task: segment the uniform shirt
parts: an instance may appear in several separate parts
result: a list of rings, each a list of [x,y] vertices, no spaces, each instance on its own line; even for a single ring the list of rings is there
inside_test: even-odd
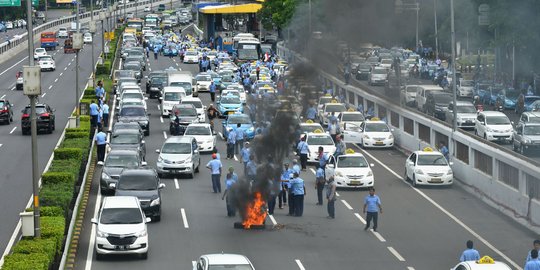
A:
[[[531,250],[530,249],[526,258],[525,263],[526,263],[531,260],[532,260],[531,254]]]
[[[315,175],[317,179],[318,178],[323,178],[325,177],[324,172],[325,171],[321,168],[318,168]]]
[[[245,133],[243,129],[239,128],[236,128],[235,133],[236,131],[236,141],[241,140],[245,139],[244,138]]]
[[[102,145],[106,144],[106,140],[107,136],[104,132],[100,131],[102,132],[97,133],[96,137],[95,141],[96,140],[97,145]]]
[[[109,106],[106,104],[105,103],[102,107],[103,114],[109,114]]]
[[[220,160],[218,159],[214,159],[210,161],[209,161],[207,165],[207,167],[210,167],[212,176],[213,175],[220,174],[220,168],[222,168],[222,164]]]
[[[524,269],[525,270],[540,270],[540,261],[537,259],[532,259],[526,263]]]
[[[298,173],[296,174],[300,175],[301,169],[299,165],[298,164],[294,164],[292,168],[293,172]]]
[[[309,145],[304,141],[302,141],[298,144],[297,149],[301,154],[308,154],[309,152]]]
[[[326,191],[326,197],[328,200],[331,196],[332,197],[332,201],[334,201],[336,200],[336,196],[335,192],[336,192],[337,185],[335,180],[331,180],[333,181],[329,182]]]
[[[227,190],[229,190],[236,182],[235,180],[231,178],[227,178],[225,181],[225,185]]]
[[[233,130],[231,130],[228,135],[227,142],[229,144],[235,144],[236,142],[237,135],[235,131]]]
[[[311,120],[315,119],[317,112],[317,110],[313,107],[311,107],[307,110],[306,115],[307,119],[311,119]]]
[[[365,197],[364,202],[367,206],[367,212],[378,212],[379,209],[378,205],[382,204],[378,195],[372,195],[374,196],[369,195]]]
[[[250,176],[255,176],[257,171],[257,166],[255,162],[251,160],[246,164],[247,174]]]
[[[293,194],[296,195],[304,195],[304,180],[298,177],[290,180],[292,191]]]
[[[291,179],[290,175],[293,174],[293,170],[289,168],[290,169],[283,170],[282,175],[281,173],[282,186],[285,187],[290,188],[290,184],[289,180]]]
[[[322,156],[319,157],[319,165],[322,169],[323,168],[325,167],[327,163],[329,158],[328,154],[324,153],[323,152]]]
[[[238,180],[238,175],[237,174],[233,172],[232,175],[231,179],[235,182],[239,181]]]
[[[99,113],[99,108],[97,104],[96,103],[92,103],[92,105],[91,103],[89,107],[90,109],[90,115],[95,116],[97,116]]]
[[[242,148],[241,152],[241,156],[244,163],[250,162],[249,161],[249,157],[251,153],[251,152],[250,148],[246,147]]]
[[[449,151],[447,147],[446,146],[442,146],[444,147],[441,147],[440,151],[447,160],[449,159]]]
[[[467,261],[476,261],[480,259],[480,255],[478,251],[474,249],[466,249],[462,254],[460,258],[461,263],[462,262]]]
[[[216,87],[214,83],[213,82],[210,86],[209,92],[211,93],[215,93],[216,91]]]
[[[344,141],[342,140],[340,140],[340,141],[336,143],[336,153],[342,154],[344,153],[346,149],[346,145]]]

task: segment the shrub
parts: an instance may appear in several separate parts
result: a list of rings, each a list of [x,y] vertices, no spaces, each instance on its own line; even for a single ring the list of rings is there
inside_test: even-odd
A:
[[[83,115],[81,116],[80,117],[80,122],[90,122],[90,116]]]
[[[48,270],[51,262],[48,258],[48,256],[44,254],[36,253],[31,254],[13,253],[5,257],[4,263],[1,270]]]
[[[83,156],[83,153],[81,149],[77,148],[58,148],[54,150],[54,158],[57,159],[75,159],[82,160]]]
[[[47,238],[54,239],[56,243],[57,249],[57,254],[60,254],[62,251],[62,244],[64,239],[65,223],[65,217],[41,217],[40,221],[41,223],[41,238]]]
[[[84,91],[84,95],[85,97],[88,96],[90,98],[94,97],[94,98],[96,97],[94,88],[90,87],[88,88]]]
[[[69,185],[70,184],[58,184],[52,185],[44,185],[40,191],[40,204],[43,206],[54,206],[62,208],[64,215],[67,215],[71,201],[74,196],[74,189],[73,184]]]
[[[74,182],[74,176],[69,172],[47,172],[42,175],[42,181],[43,185],[52,185],[65,183],[68,184],[73,184]],[[80,165],[80,160],[79,163]]]
[[[88,138],[89,136],[89,132],[85,131],[83,132],[74,132],[66,133],[65,136],[66,139],[79,138]]]
[[[81,127],[77,128],[67,128],[66,130],[66,134],[68,133],[85,132],[89,132],[89,128],[88,130],[86,127]],[[83,122],[85,121],[81,121],[79,122]]]
[[[34,239],[24,239],[20,241],[15,245],[13,249],[13,253],[24,254],[42,254],[47,256],[50,261],[53,261],[55,256],[57,253],[57,247],[55,239],[51,238],[46,238]]]
[[[80,160],[71,159],[61,160],[57,159],[53,159],[53,161],[51,164],[47,173],[56,172],[68,173],[72,175],[75,182],[78,180],[81,166],[81,164]]]
[[[86,152],[87,151],[90,145],[89,136],[89,132],[87,132],[85,137],[79,138],[66,138],[61,145],[61,147],[70,148],[77,148],[84,149],[86,154]],[[66,133],[66,137],[67,135],[69,133]]]
[[[63,216],[63,212],[62,208],[55,206],[44,206],[40,208],[40,215],[41,217],[50,216]]]

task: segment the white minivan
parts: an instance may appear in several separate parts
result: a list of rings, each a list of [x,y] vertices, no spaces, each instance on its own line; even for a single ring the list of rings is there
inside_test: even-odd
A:
[[[416,106],[419,111],[425,112],[425,106],[427,95],[429,92],[438,91],[444,91],[442,90],[444,89],[439,86],[435,85],[418,85],[417,88],[415,99]]]
[[[476,119],[475,124],[475,134],[487,140],[491,141],[512,142],[513,132],[513,127],[512,123],[508,117],[504,113],[496,111],[484,111],[479,113]]]
[[[180,104],[182,98],[186,97],[186,92],[183,87],[177,86],[165,86],[162,90],[162,94],[159,98],[161,102],[162,117],[163,116],[168,116],[170,113],[174,105],[179,104]]]

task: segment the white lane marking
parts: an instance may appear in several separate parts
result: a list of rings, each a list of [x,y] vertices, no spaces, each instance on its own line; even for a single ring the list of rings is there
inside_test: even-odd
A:
[[[14,127],[10,132],[11,135],[17,128],[18,127]]]
[[[62,72],[58,75],[61,76],[63,75],[63,72]]]
[[[237,159],[236,155],[233,155],[235,161],[238,161],[238,157]]]
[[[158,103],[157,106],[158,110],[160,110],[160,105]]]
[[[375,231],[372,231],[372,232],[380,242],[386,242],[385,238],[382,237],[382,235]]]
[[[269,216],[271,221],[272,221],[273,225],[277,225],[277,223],[274,217],[272,216],[274,215],[267,215]]]
[[[89,242],[85,265],[85,270],[91,270],[94,252],[95,244],[95,237],[97,225],[92,224],[92,225]],[[101,201],[102,199],[101,192],[98,191],[94,208],[94,213],[92,217],[97,218],[99,210],[101,206]]]
[[[10,90],[12,91],[16,89],[16,87],[14,85]]]
[[[223,140],[224,138],[224,137],[222,133],[220,132],[218,132],[218,134]]]
[[[65,72],[67,69],[67,67],[65,67],[64,70]]]
[[[305,270],[305,268],[299,259],[295,259],[295,261],[300,270]]]
[[[411,267],[407,267],[407,270],[415,270],[415,268]]]
[[[3,144],[0,144],[0,146],[1,148]]]
[[[176,66],[180,66],[178,65],[180,64],[176,63],[175,62]]]
[[[340,197],[340,195],[337,191],[336,193],[336,196],[339,197]]]
[[[164,121],[162,116],[160,116],[160,122],[163,123]]]
[[[388,246],[387,249],[400,261],[404,262],[406,260],[392,247]]]
[[[43,98],[47,93],[46,92],[42,94],[41,97]]]
[[[177,178],[174,179],[175,187],[177,189],[181,188],[179,187],[179,183]]]
[[[353,210],[353,207],[352,209],[351,205],[348,204],[345,200],[341,200],[341,201],[349,210]]]
[[[48,89],[50,90],[52,87],[52,85],[50,85]]]
[[[315,176],[316,172],[313,168],[310,168],[310,170]]]
[[[163,131],[163,135],[166,140],[167,138],[167,136],[166,131]]]
[[[366,224],[366,222],[359,213],[354,213],[355,216],[364,224]]]
[[[73,63],[71,62],[69,62],[68,65],[69,66]],[[66,66],[66,68],[67,68],[67,67]]]
[[[0,97],[0,99],[4,99],[6,95],[4,93],[4,95]]]
[[[423,192],[414,187],[409,183],[405,179],[379,160],[369,153],[362,149],[356,144],[354,144],[360,151],[364,153],[396,177],[408,185],[416,192],[437,208],[455,222],[471,234],[481,242],[500,256],[518,270],[523,270],[518,264],[513,261],[501,251],[494,246],[489,242],[473,230],[463,222],[432,199]]]
[[[189,228],[189,226],[186,215],[185,210],[184,208],[181,208],[181,214],[184,226],[184,228],[187,228],[185,229]]]
[[[196,265],[196,261],[192,261],[192,266],[194,269]]]
[[[57,78],[54,80],[55,84],[58,80],[58,78]]]
[[[4,74],[8,71],[13,68],[17,65],[19,64],[28,58],[28,56],[26,56],[23,58],[22,59],[11,66],[7,68],[7,69],[0,73],[0,76]]]
[[[147,69],[151,72],[152,71],[151,68],[149,68]]]

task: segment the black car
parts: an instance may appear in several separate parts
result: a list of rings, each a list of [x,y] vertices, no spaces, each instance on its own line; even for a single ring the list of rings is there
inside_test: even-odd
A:
[[[133,61],[129,62],[125,62],[123,66],[123,69],[126,70],[130,70],[135,72],[135,78],[140,82],[142,78],[142,65],[137,61]]]
[[[13,123],[13,105],[6,99],[0,99],[0,121],[9,125],[12,121]]]
[[[120,130],[136,130],[142,135],[144,135],[144,132],[138,123],[132,122],[118,122],[113,125],[112,133],[113,133]]]
[[[149,93],[151,85],[151,80],[153,77],[162,76],[167,76],[165,71],[151,71],[146,78],[146,93]]]
[[[127,168],[138,168],[147,164],[143,161],[138,151],[131,149],[114,149],[109,151],[105,160],[102,171],[100,179],[100,186],[101,194],[104,195],[111,192],[113,193],[120,175],[123,170]]]
[[[160,76],[155,76],[150,79],[150,85],[148,91],[147,89],[147,93],[149,93],[149,97],[152,98],[156,98],[160,97],[164,86],[168,85],[167,84],[168,79],[166,75],[165,74]]]
[[[36,118],[37,130],[44,130],[48,132],[48,133],[52,133],[55,129],[55,118],[54,111],[49,105],[45,104],[36,104]],[[31,122],[30,115],[31,109],[29,104],[25,109],[22,110],[21,126],[22,134],[25,135],[29,135],[31,130]]]
[[[445,122],[446,116],[446,110],[448,109],[448,105],[453,99],[453,95],[447,92],[437,91],[431,91],[427,93],[426,100],[424,107],[426,114],[433,116]]]
[[[372,65],[368,63],[361,63],[357,66],[356,71],[356,79],[361,80],[367,80],[372,67]]]
[[[146,151],[146,147],[143,135],[137,130],[131,129],[120,129],[113,132],[110,141],[109,146],[110,144],[111,149],[132,149],[137,150],[140,154],[143,160],[145,160]]]
[[[196,109],[193,104],[178,104],[174,105],[169,116],[170,120],[170,134],[174,136],[183,135],[188,125],[192,123],[199,123],[198,116]],[[177,117],[179,125],[177,131]]]
[[[150,134],[149,123],[149,114],[146,113],[144,106],[138,105],[126,105],[128,106],[123,106],[121,110],[119,111],[117,120],[120,122],[137,122],[144,131],[144,135],[147,136]]]
[[[139,199],[142,209],[147,217],[151,217],[152,221],[159,221],[161,218],[161,189],[165,186],[160,180],[156,171],[150,168],[140,168],[136,169],[124,169],[121,173],[115,189],[115,196],[134,196]]]

